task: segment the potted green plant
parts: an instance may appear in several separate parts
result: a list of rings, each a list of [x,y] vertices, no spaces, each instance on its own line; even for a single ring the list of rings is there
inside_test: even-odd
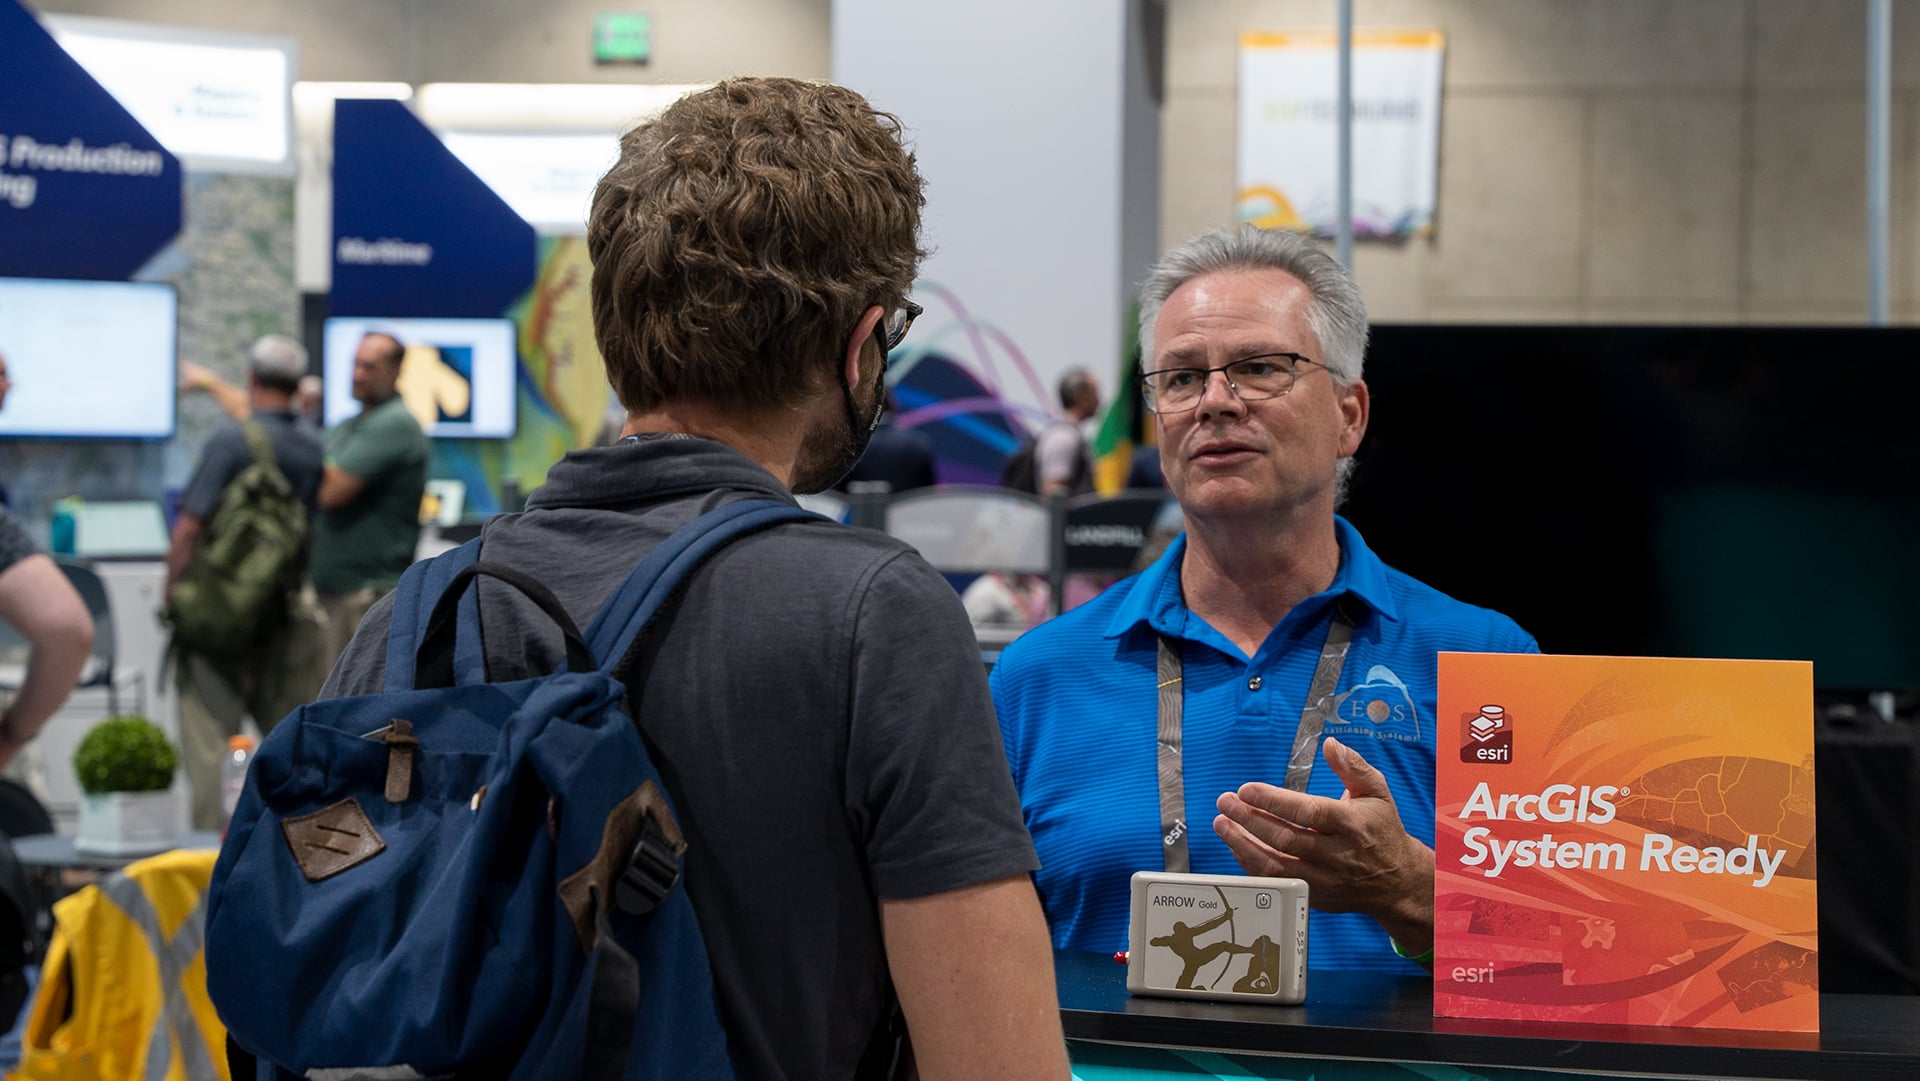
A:
[[[171,786],[179,755],[163,730],[142,716],[109,717],[95,725],[76,747],[72,768],[83,794],[75,846],[79,851],[110,856],[130,856],[165,851],[174,841],[178,808]]]

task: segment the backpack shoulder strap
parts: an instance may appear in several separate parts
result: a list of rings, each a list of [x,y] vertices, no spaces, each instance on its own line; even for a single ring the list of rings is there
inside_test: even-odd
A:
[[[250,452],[253,464],[258,465],[275,477],[284,481],[284,474],[280,468],[269,437],[258,421],[250,417],[241,422],[241,428]]]
[[[613,675],[634,641],[686,576],[713,552],[740,536],[785,522],[829,519],[785,502],[769,499],[736,500],[688,522],[650,552],[596,615],[584,636],[602,672]]]
[[[264,430],[257,420],[250,418],[241,421],[242,432],[255,463],[265,465],[270,464],[277,465],[272,454],[271,443]]]
[[[430,616],[443,591],[457,575],[478,561],[482,538],[477,538],[433,558],[413,563],[402,576],[396,588],[387,639],[384,685],[388,693],[414,689],[416,652],[427,629]],[[478,626],[477,591],[470,591],[461,599],[458,613],[460,627],[455,636],[455,673],[484,672],[484,657]]]

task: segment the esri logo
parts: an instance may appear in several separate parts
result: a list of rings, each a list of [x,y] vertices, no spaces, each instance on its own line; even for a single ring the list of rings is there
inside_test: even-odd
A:
[[[1490,704],[1482,707],[1479,713],[1462,715],[1461,761],[1469,763],[1494,764],[1506,764],[1512,762],[1512,732],[1509,719],[1503,706]]]

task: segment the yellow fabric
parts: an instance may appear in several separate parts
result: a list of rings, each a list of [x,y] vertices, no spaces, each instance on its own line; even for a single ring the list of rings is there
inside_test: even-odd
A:
[[[96,884],[65,898],[54,906],[56,926],[25,1030],[20,1065],[7,1081],[139,1081],[150,1076],[163,1076],[170,1081],[207,1081],[188,1074],[178,1041],[201,1041],[218,1081],[230,1081],[225,1061],[225,1032],[207,996],[203,949],[197,952],[181,974],[179,990],[189,1006],[198,1031],[173,1032],[164,1075],[149,1069],[147,1057],[157,1025],[167,1025],[160,963],[148,934]],[[177,851],[136,862],[118,873],[134,880],[152,905],[163,939],[172,940],[189,914],[204,919],[200,906],[217,853],[210,851]]]

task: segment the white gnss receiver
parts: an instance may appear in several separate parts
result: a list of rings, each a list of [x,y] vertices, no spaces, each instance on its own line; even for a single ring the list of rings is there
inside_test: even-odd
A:
[[[1308,886],[1298,879],[1142,871],[1132,875],[1127,984],[1133,994],[1292,1005],[1305,998],[1308,920]]]

